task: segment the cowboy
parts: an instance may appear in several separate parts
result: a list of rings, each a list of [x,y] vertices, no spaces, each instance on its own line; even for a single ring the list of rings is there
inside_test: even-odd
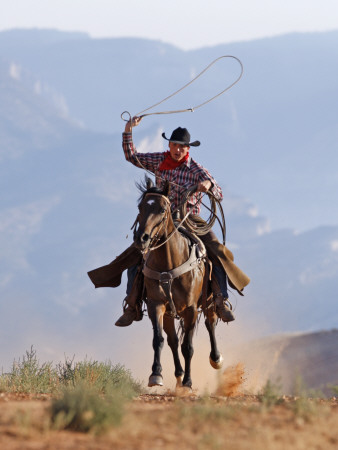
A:
[[[186,208],[192,218],[198,219],[200,211],[200,202],[203,192],[211,192],[218,201],[223,200],[222,191],[216,181],[205,168],[192,159],[189,153],[190,147],[196,147],[200,145],[199,141],[190,142],[190,135],[187,129],[179,127],[173,131],[169,140],[163,132],[162,137],[169,142],[169,151],[154,153],[138,153],[133,143],[131,130],[141,122],[141,117],[135,117],[127,123],[123,135],[123,149],[126,160],[138,167],[145,169],[155,174],[157,187],[161,188],[165,182],[169,181],[171,188],[169,195],[173,212],[180,205],[182,195],[188,188],[197,185],[197,191],[188,199]],[[88,274],[95,287],[118,287],[121,283],[122,274],[126,269],[128,274],[127,293],[125,300],[124,314],[116,321],[115,326],[128,326],[135,320],[142,320],[142,299],[143,277],[141,269],[142,255],[133,243],[112,262],[106,265],[90,271]],[[251,280],[234,263],[233,253],[225,246],[220,243],[213,232],[209,231],[208,233],[200,237],[206,248],[208,258],[212,263],[212,273],[211,286],[214,298],[215,309],[218,316],[223,322],[230,322],[235,319],[232,311],[229,307],[227,283],[241,295],[244,288]]]
[[[207,170],[190,157],[189,148],[201,145],[199,141],[190,142],[190,135],[187,129],[179,127],[173,131],[169,139],[162,132],[162,137],[169,142],[169,150],[165,152],[149,153],[138,153],[133,143],[132,136],[132,127],[139,125],[141,118],[135,117],[128,121],[123,134],[123,149],[126,160],[136,166],[147,170],[155,174],[157,187],[162,187],[166,180],[171,183],[170,197],[172,212],[180,205],[183,192],[188,188],[197,185],[197,190],[189,199],[187,203],[187,211],[194,215],[198,216],[200,212],[200,201],[203,193],[210,191],[220,202],[223,197],[221,188]],[[220,243],[213,232],[209,231],[206,235],[200,237],[206,247],[208,256],[213,261],[213,276],[212,287],[217,315],[223,322],[232,322],[235,318],[232,311],[228,304],[227,273],[228,273],[230,285],[240,293],[249,282],[249,278],[233,263],[233,255],[227,248]],[[131,292],[135,286],[134,282],[138,268],[139,263],[128,267],[127,297],[125,299],[126,307],[123,314],[116,322],[115,326],[128,326],[135,320],[141,320],[142,315],[137,304],[137,296]],[[105,286],[115,286],[119,284],[102,283],[102,278],[96,278],[100,271],[105,275],[107,268],[111,268],[114,264],[114,260],[110,265],[95,270],[88,273],[96,287]]]

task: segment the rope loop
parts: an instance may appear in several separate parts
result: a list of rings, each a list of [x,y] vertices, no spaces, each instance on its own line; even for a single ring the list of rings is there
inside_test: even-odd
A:
[[[126,122],[131,121],[132,118],[130,113],[129,111],[125,111],[121,113],[121,119]],[[124,116],[126,113],[129,117],[129,119],[125,119]]]
[[[189,112],[193,112],[198,109],[214,100],[230,89],[236,84],[237,84],[242,77],[244,69],[242,63],[240,59],[232,55],[224,55],[215,59],[196,76],[189,82],[176,91],[171,94],[153,105],[135,114],[135,116],[142,118],[147,116],[154,115],[173,114],[178,113]],[[163,103],[179,93],[189,86],[199,78],[217,62],[224,58],[231,58],[235,60],[239,63],[240,67],[240,73],[236,80],[220,92],[212,97],[206,100],[200,104],[189,108],[178,110],[165,111],[161,111],[150,113],[145,113],[148,111]],[[131,121],[131,116],[128,111],[124,111],[121,115],[122,120],[129,121],[122,117],[128,112]]]

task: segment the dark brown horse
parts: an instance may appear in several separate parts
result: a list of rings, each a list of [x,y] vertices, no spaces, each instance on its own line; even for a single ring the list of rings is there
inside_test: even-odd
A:
[[[198,310],[201,305],[202,291],[205,272],[204,258],[200,258],[195,246],[191,246],[187,238],[177,231],[171,215],[170,202],[168,198],[169,184],[166,184],[163,190],[154,187],[151,180],[147,178],[147,185],[142,191],[142,196],[139,203],[138,225],[134,235],[134,242],[144,255],[144,273],[148,313],[153,325],[153,338],[154,360],[148,386],[163,386],[162,369],[160,361],[161,351],[164,343],[163,329],[167,335],[167,341],[173,353],[177,386],[191,387],[191,361],[193,354],[193,335],[198,316]],[[206,318],[205,322],[210,338],[211,345],[210,362],[213,367],[219,369],[224,359],[218,350],[215,337],[215,329],[217,317],[212,307],[204,310]],[[183,321],[183,337],[181,349],[185,362],[184,371],[181,364],[178,351],[179,341],[175,327],[175,317],[179,316]]]

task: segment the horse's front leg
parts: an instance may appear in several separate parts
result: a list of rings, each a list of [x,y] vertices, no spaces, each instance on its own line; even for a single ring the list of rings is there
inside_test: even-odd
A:
[[[207,329],[209,334],[210,339],[211,349],[209,360],[212,367],[216,369],[220,369],[223,364],[223,358],[217,347],[217,343],[215,335],[215,331],[217,322],[217,315],[213,309],[209,308],[207,311],[205,323]]]
[[[175,368],[175,375],[177,382],[176,387],[182,387],[182,380],[184,372],[183,368],[182,368],[179,356],[178,349],[179,342],[175,327],[174,318],[168,315],[164,315],[163,323],[164,329],[167,335],[167,340],[168,344],[171,349],[173,356]]]
[[[148,311],[149,317],[152,322],[153,328],[153,338],[154,360],[152,367],[152,373],[149,378],[148,387],[157,386],[163,386],[162,367],[160,362],[161,352],[163,345],[164,341],[163,334],[163,316],[165,312],[165,306],[162,304],[156,304],[151,302],[151,300],[148,300]]]
[[[194,352],[193,345],[193,335],[196,321],[197,317],[197,312],[196,308],[188,307],[184,312],[184,330],[185,328],[184,338],[181,347],[182,353],[184,357],[185,361],[185,374],[183,380],[183,386],[191,388],[192,384],[191,375],[191,360]]]

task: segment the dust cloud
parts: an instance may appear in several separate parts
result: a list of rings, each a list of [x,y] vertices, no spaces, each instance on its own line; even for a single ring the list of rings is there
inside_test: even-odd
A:
[[[245,371],[243,363],[238,363],[237,365],[228,367],[225,369],[220,378],[220,381],[215,393],[216,395],[230,397],[235,396],[242,393],[244,378]]]

